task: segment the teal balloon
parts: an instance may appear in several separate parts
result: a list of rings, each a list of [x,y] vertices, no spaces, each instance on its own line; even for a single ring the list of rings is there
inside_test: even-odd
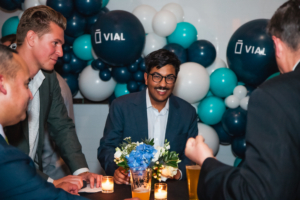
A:
[[[128,89],[127,88],[127,84],[123,84],[117,83],[116,87],[115,88],[114,93],[117,99],[119,97],[130,93]]]
[[[187,48],[194,42],[197,40],[197,31],[195,27],[191,24],[187,22],[181,22],[179,23],[178,23],[175,30],[172,34],[167,37],[167,42],[170,43],[175,43],[180,45],[186,49]]]
[[[220,98],[214,96],[210,96],[203,99],[198,106],[198,115],[201,121],[206,124],[210,125],[214,125],[220,122],[224,113],[226,109],[226,107],[224,101]]]
[[[91,35],[89,34],[85,34],[76,38],[73,44],[73,51],[74,53],[79,59],[87,61],[93,59],[92,50]]]
[[[237,156],[234,162],[234,167],[238,167],[238,166],[242,161],[242,159],[238,157]]]
[[[18,16],[17,16],[9,18],[5,21],[2,27],[2,37],[12,34],[16,34],[17,28],[19,23],[19,19]]]
[[[269,76],[266,80],[272,79],[273,78],[281,74],[279,73],[281,72],[277,72]]]
[[[93,61],[93,59],[87,62],[87,66],[91,65],[91,64]]]
[[[210,77],[210,89],[211,91],[215,96],[223,98],[228,96],[232,94],[234,89],[237,85],[237,77],[234,72],[230,69],[226,68],[219,68],[212,73]]]
[[[102,7],[101,8],[107,7],[105,6],[108,4],[109,0],[102,0]]]

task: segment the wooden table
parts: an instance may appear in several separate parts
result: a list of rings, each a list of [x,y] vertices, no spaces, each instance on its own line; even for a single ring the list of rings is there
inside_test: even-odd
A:
[[[100,192],[91,194],[92,193],[81,193],[81,196],[93,200],[121,200],[132,197],[131,192],[131,186],[129,185],[122,185],[114,184],[114,193],[108,194]],[[186,180],[178,181],[173,180],[169,180],[166,182],[168,186],[168,200],[188,200],[188,191],[187,182]],[[154,200],[154,192],[151,192],[150,200]]]

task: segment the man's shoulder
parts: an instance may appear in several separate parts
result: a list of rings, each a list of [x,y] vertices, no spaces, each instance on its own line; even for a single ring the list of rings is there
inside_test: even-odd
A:
[[[142,98],[143,93],[144,95],[143,91],[139,91],[141,92],[136,92],[121,96],[115,99],[113,102],[115,105],[122,105],[122,106],[130,104],[137,101],[138,99]]]

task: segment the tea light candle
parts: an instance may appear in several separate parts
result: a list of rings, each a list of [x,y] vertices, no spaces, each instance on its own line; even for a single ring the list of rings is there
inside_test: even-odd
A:
[[[154,187],[154,198],[157,200],[166,200],[167,198],[167,184],[165,183],[156,183]]]
[[[102,192],[105,193],[113,193],[114,191],[114,184],[113,177],[111,176],[103,176],[102,179]]]

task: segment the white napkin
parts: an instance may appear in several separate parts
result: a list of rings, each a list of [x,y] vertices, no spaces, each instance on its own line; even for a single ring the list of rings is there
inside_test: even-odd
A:
[[[99,188],[96,188],[96,184],[95,182],[93,190],[90,186],[90,184],[87,184],[87,187],[83,188],[84,189],[79,190],[79,193],[85,192],[86,193],[94,193],[102,191],[101,185]]]

